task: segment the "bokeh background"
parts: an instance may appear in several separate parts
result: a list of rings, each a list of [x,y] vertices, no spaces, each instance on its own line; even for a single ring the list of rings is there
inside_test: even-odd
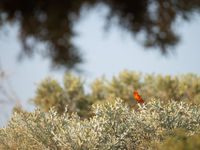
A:
[[[180,19],[176,20],[175,29],[181,36],[181,42],[175,47],[175,51],[167,53],[169,55],[163,55],[157,50],[144,48],[141,44],[134,39],[129,32],[123,31],[118,26],[113,26],[108,30],[104,30],[105,22],[104,18],[107,11],[107,7],[99,7],[84,13],[84,17],[74,26],[74,29],[78,35],[72,40],[78,47],[84,59],[84,63],[80,64],[81,72],[71,71],[75,74],[80,76],[86,80],[86,91],[89,92],[89,84],[97,77],[104,75],[109,79],[114,75],[116,75],[121,71],[125,69],[132,71],[147,73],[166,74],[175,75],[179,74],[194,73],[200,76],[200,47],[199,43],[200,33],[200,16],[194,13],[190,22],[185,22]],[[12,89],[12,90],[21,102],[24,109],[31,111],[35,108],[32,104],[27,103],[28,99],[33,98],[38,82],[48,76],[53,76],[61,82],[64,71],[60,70],[52,70],[50,67],[50,63],[48,59],[45,59],[39,55],[36,55],[31,58],[26,58],[21,61],[17,59],[20,53],[21,47],[18,36],[19,28],[18,24],[8,24],[1,29],[0,40],[0,63],[1,67],[8,75],[8,77],[4,83],[8,90]],[[11,116],[12,108],[16,105],[14,101],[0,104],[0,126],[5,125]]]

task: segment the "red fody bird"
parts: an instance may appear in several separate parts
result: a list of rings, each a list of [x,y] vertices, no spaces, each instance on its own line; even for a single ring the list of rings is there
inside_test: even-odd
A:
[[[144,103],[144,101],[138,93],[136,90],[134,93],[133,91],[134,97],[138,103]]]

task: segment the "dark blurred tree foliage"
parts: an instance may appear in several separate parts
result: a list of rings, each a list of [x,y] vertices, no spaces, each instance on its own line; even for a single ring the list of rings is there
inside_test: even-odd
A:
[[[173,24],[178,17],[188,20],[193,12],[200,12],[200,0],[0,0],[0,25],[2,26],[8,22],[18,22],[20,29],[20,37],[23,47],[23,53],[32,56],[36,51],[27,39],[33,38],[37,42],[42,42],[48,45],[47,49],[45,50],[46,56],[51,58],[54,67],[75,68],[76,64],[82,62],[82,58],[78,50],[72,42],[72,37],[75,35],[72,27],[76,20],[80,18],[82,8],[86,8],[89,9],[94,7],[98,4],[103,4],[111,9],[107,15],[108,24],[111,23],[112,18],[117,17],[119,26],[135,35],[139,33],[144,33],[144,46],[150,47],[159,48],[162,53],[166,53],[169,47],[176,45],[179,40],[178,36],[174,31]]]

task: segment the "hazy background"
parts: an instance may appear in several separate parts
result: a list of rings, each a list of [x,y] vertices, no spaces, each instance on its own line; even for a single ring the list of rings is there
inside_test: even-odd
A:
[[[109,31],[104,31],[103,12],[99,13],[99,9],[95,9],[84,15],[87,15],[73,28],[77,31],[78,35],[74,40],[82,52],[85,63],[79,66],[84,72],[80,74],[76,73],[86,79],[87,86],[97,77],[104,75],[108,78],[110,78],[114,75],[118,75],[119,72],[125,69],[132,71],[147,73],[156,73],[176,75],[177,74],[195,73],[200,75],[200,17],[195,15],[191,22],[183,22],[179,20],[176,25],[176,30],[181,36],[181,41],[176,48],[176,53],[172,53],[167,56],[162,56],[159,51],[146,49],[133,39],[129,33],[122,31],[114,25]],[[48,76],[53,76],[62,82],[63,71],[51,71],[49,67],[50,63],[47,59],[43,59],[41,56],[37,55],[31,59],[26,58],[21,62],[16,61],[21,48],[18,37],[17,38],[18,29],[18,25],[9,25],[5,27],[0,36],[0,63],[2,67],[9,75],[9,79],[8,81],[21,100],[23,108],[32,111],[34,107],[33,105],[27,103],[27,100],[34,96],[34,93],[36,88],[36,84]],[[8,104],[7,106],[3,105],[0,106],[1,111],[0,120],[0,125],[5,125],[11,114],[11,110],[14,105]],[[89,91],[88,87],[85,88]]]

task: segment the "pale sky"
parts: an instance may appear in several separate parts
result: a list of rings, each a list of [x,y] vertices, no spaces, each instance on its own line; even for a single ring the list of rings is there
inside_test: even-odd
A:
[[[91,11],[76,25],[75,30],[80,34],[73,40],[79,48],[86,62],[80,66],[84,70],[83,74],[79,74],[85,79],[87,84],[91,83],[95,78],[104,75],[108,78],[110,78],[114,75],[118,75],[119,72],[125,69],[132,71],[140,71],[145,73],[168,74],[174,75],[178,74],[195,73],[200,75],[200,33],[200,16],[195,16],[191,22],[184,22],[180,21],[176,26],[176,30],[181,36],[181,41],[175,49],[176,53],[175,54],[171,54],[167,57],[162,56],[159,51],[146,49],[138,43],[127,33],[116,27],[112,27],[108,33],[103,31],[104,24],[102,15],[98,9]],[[27,104],[27,100],[34,96],[34,93],[36,88],[36,84],[48,76],[53,76],[61,82],[62,80],[63,72],[54,72],[49,69],[49,61],[44,59],[38,55],[31,59],[25,59],[21,62],[17,62],[17,56],[20,51],[20,43],[17,36],[18,29],[17,25],[9,25],[5,27],[9,32],[4,34],[2,33],[0,37],[0,61],[1,65],[10,75],[9,81],[15,91],[21,100],[24,108],[28,110],[33,110],[33,105]],[[5,124],[5,120],[9,119],[12,106],[5,107],[0,105],[0,109],[6,108],[6,112],[0,114],[0,125]]]

